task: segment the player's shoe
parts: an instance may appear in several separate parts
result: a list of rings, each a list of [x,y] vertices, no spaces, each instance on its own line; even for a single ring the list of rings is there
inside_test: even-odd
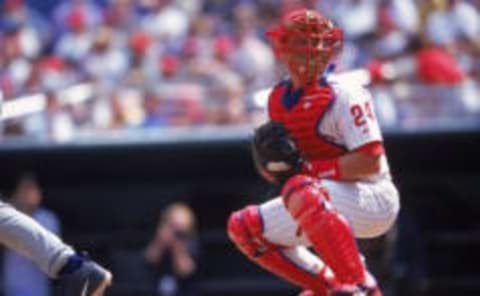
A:
[[[344,287],[330,291],[328,295],[329,296],[384,296],[378,287],[373,287],[353,286],[346,286],[348,287]]]
[[[330,290],[329,290],[327,294],[326,295],[321,293],[315,292],[311,290],[305,290],[298,295],[299,296],[367,296],[358,286],[354,285],[343,285]]]
[[[383,296],[383,295],[374,278],[371,274],[368,274],[366,283],[359,285],[336,285],[330,289],[327,295],[323,295],[318,293],[311,290],[305,290],[298,296]]]
[[[328,296],[382,296],[382,294],[378,288],[368,288],[361,286],[353,286],[349,285],[347,286],[341,287],[336,289],[329,292]]]
[[[383,295],[376,281],[372,275],[368,273],[366,282],[364,284],[356,285],[341,285],[334,288],[329,292],[329,296],[383,296]]]
[[[58,295],[65,296],[103,296],[106,288],[111,285],[112,279],[112,274],[101,266],[87,258],[86,257],[78,268],[72,272],[61,276],[58,281]]]
[[[322,295],[318,295],[318,292],[317,294],[314,292],[310,290],[305,290],[301,292],[298,296],[324,296]]]
[[[375,278],[371,273],[367,272],[366,282],[364,284],[360,285],[360,287],[364,292],[365,290],[365,295],[370,296],[383,296],[383,294]]]

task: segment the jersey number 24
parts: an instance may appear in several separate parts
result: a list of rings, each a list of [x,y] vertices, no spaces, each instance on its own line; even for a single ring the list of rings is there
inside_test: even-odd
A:
[[[370,119],[373,121],[375,120],[375,116],[370,102],[368,101],[366,102],[365,102],[363,106],[359,104],[352,105],[350,108],[350,112],[354,119],[354,124],[358,127],[363,126],[363,125],[367,124],[367,120]]]

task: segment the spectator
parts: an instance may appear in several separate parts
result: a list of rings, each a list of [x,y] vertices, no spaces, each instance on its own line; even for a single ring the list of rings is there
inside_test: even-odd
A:
[[[75,131],[75,127],[71,115],[65,107],[60,103],[57,92],[53,91],[48,91],[46,94],[46,109],[44,113],[38,113],[24,119],[23,124],[23,129],[26,135],[36,138],[46,139],[45,138],[56,141],[64,141],[72,138]]]
[[[40,269],[27,259],[10,250],[6,250],[4,255],[3,274],[3,279],[5,286],[5,296],[47,296],[51,295],[51,290],[49,281],[46,275]],[[11,202],[17,209],[30,216],[45,228],[58,235],[60,232],[60,222],[54,213],[40,206],[43,198],[41,189],[34,176],[26,174],[21,177],[14,192]]]
[[[69,27],[68,23],[72,22],[69,19],[72,13],[81,13],[84,17],[84,23],[87,28],[91,29],[100,24],[102,20],[102,16],[101,9],[93,0],[73,0],[71,1],[60,1],[60,3],[54,10],[53,14],[55,21],[56,28],[61,31]]]
[[[152,240],[147,247],[145,253],[145,260],[157,270],[159,277],[157,289],[157,295],[164,296],[190,296],[197,295],[195,287],[195,275],[198,268],[198,258],[199,247],[196,232],[195,217],[193,211],[186,205],[182,203],[175,203],[166,208],[163,212],[156,232]]]
[[[378,23],[376,31],[376,39],[372,52],[375,57],[388,58],[397,57],[405,54],[412,40],[411,40],[414,33],[416,33],[418,24],[418,16],[413,2],[406,0],[401,0],[397,1],[383,1],[380,5],[378,11]],[[399,16],[405,14],[404,18]]]
[[[157,54],[154,47],[154,39],[148,34],[142,31],[139,31],[132,34],[128,42],[129,56],[129,68],[127,74],[124,78],[129,85],[134,85],[140,87],[153,83],[158,79],[159,75],[158,71]]]
[[[37,64],[35,65],[37,69],[34,69],[39,72],[39,79],[40,85],[42,92],[59,90],[63,89],[76,82],[80,82],[81,78],[78,72],[72,67],[75,67],[71,64],[58,57],[53,55],[54,56],[47,56],[39,60]]]
[[[466,78],[466,74],[460,68],[452,55],[440,48],[424,48],[419,51],[416,56],[417,66],[417,73],[419,80],[428,84],[457,85],[463,82]]]
[[[14,30],[18,30],[18,39],[19,45],[24,56],[30,58],[34,58],[38,56],[45,43],[51,39],[50,25],[42,15],[25,4],[23,0],[5,0],[3,6],[3,10],[1,14],[1,24],[3,29],[6,32]]]
[[[419,13],[418,15],[416,4],[414,0],[393,0],[386,3],[391,2],[391,11],[392,17],[396,24],[400,30],[407,33],[411,35],[418,33],[419,29]]]
[[[18,27],[12,31],[5,32],[0,40],[2,41],[1,56],[2,69],[0,70],[2,91],[6,98],[11,98],[22,93],[22,91],[32,71],[32,65],[22,52],[22,46],[18,41],[19,36]]]
[[[445,4],[439,7],[426,17],[426,30],[427,36],[431,42],[437,45],[447,46],[458,40],[463,38],[474,43],[478,41],[478,35],[480,28],[480,21],[478,13],[474,6],[465,1],[453,0],[447,0]]]
[[[171,88],[165,87],[164,88],[160,87],[155,90],[148,90],[143,94],[144,100],[144,107],[145,115],[142,127],[167,126],[189,126],[197,124],[203,120],[203,108],[200,101],[191,93],[189,91],[190,86],[187,84],[173,84]]]
[[[93,41],[92,48],[85,60],[85,69],[88,74],[97,81],[114,85],[116,83],[118,83],[128,70],[128,59],[125,52],[116,47],[114,43],[115,33],[110,26],[101,26],[96,32]]]
[[[160,99],[155,91],[147,91],[144,97],[144,104],[145,116],[144,120],[142,124],[143,127],[148,127],[166,125],[167,123],[167,119],[161,113],[160,103]]]
[[[255,13],[255,7],[251,4],[241,4],[236,7],[234,11],[236,21],[237,35],[237,47],[233,53],[232,58],[233,69],[241,75],[245,81],[244,82],[247,87],[247,92],[250,93],[259,89],[264,88],[272,84],[274,80],[275,68],[274,69],[275,62],[274,57],[272,52],[264,40],[260,39],[257,33],[256,28],[257,17]]]
[[[189,25],[189,15],[177,5],[176,1],[170,0],[152,0],[152,5],[148,8],[150,9],[149,13],[145,16],[141,22],[141,28],[153,36],[158,40],[163,40],[167,42],[175,41],[186,35]]]
[[[445,48],[452,53],[456,55],[462,69],[468,72],[478,73],[480,66],[478,59],[480,55],[480,15],[475,6],[466,1],[452,0],[446,0],[435,8],[426,18],[425,29],[425,35],[428,41],[436,46]]]
[[[246,103],[243,98],[244,96],[244,87],[240,76],[231,70],[227,72],[222,72],[221,76],[216,77],[210,91],[211,99],[207,102],[208,114],[208,123],[219,125],[228,125],[246,122]]]
[[[133,0],[109,0],[110,5],[106,8],[104,18],[104,22],[109,26],[113,27],[122,32],[130,32],[134,30],[138,20],[135,7]]]
[[[378,1],[374,0],[345,0],[343,1],[337,1],[336,7],[333,9],[334,13],[334,20],[336,20],[341,28],[345,31],[346,37],[350,39],[356,39],[366,34],[372,33],[375,30],[377,22],[377,9]]]
[[[66,19],[66,27],[69,31],[61,35],[61,36],[56,46],[56,52],[60,57],[79,63],[84,59],[92,46],[93,42],[93,34],[88,28],[88,21],[87,12],[82,9],[78,8],[70,11],[69,12]]]

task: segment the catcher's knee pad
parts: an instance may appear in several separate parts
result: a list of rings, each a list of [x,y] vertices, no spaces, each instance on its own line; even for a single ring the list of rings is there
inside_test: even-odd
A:
[[[263,221],[258,206],[248,206],[243,209],[235,212],[231,215],[228,221],[228,233],[230,238],[244,254],[250,257],[256,257],[264,253],[275,246],[274,245],[266,241],[263,235]]]
[[[328,209],[331,207],[329,201],[328,193],[325,188],[321,187],[318,180],[309,176],[303,175],[296,175],[288,180],[282,188],[282,198],[287,209],[295,219],[297,219],[308,211]]]
[[[364,266],[360,259],[357,247],[350,227],[346,220],[333,208],[329,201],[328,193],[325,188],[321,187],[318,181],[313,178],[301,175],[297,175],[289,179],[282,189],[282,196],[285,206],[292,216],[298,223],[301,229],[306,235],[312,244],[314,249],[320,254],[326,263],[334,272],[337,278],[342,283],[357,284],[365,282],[365,271]]]

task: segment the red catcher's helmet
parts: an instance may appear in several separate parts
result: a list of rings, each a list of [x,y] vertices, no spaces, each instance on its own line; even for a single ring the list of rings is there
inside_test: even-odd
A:
[[[334,26],[331,21],[314,10],[302,9],[297,9],[285,15],[278,26],[273,30],[266,34],[271,40],[277,58],[288,67],[289,73],[304,85],[316,82],[334,55],[341,49],[343,41],[343,34],[342,30]]]

